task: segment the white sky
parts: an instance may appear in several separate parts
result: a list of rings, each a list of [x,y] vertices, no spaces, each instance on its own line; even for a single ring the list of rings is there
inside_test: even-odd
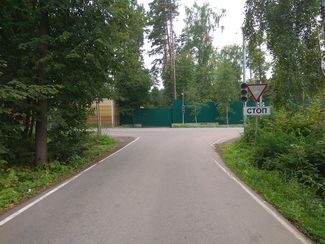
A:
[[[227,45],[235,44],[242,45],[242,38],[241,29],[244,19],[244,6],[245,0],[206,0],[204,1],[200,0],[196,0],[198,5],[208,2],[210,6],[218,12],[222,9],[226,9],[226,15],[221,20],[219,25],[224,27],[222,34],[220,28],[215,32],[213,36],[214,40],[214,45],[219,49]],[[181,32],[184,26],[185,12],[185,6],[192,7],[195,1],[193,0],[178,0],[179,5],[179,15],[176,20],[174,24],[174,29],[178,37]],[[144,56],[145,60],[145,64],[147,68],[151,68],[151,62],[153,58],[149,58],[146,52],[150,50],[150,43],[145,41],[144,49],[145,51]],[[149,9],[148,3],[153,0],[138,0],[138,4],[143,4],[147,12]]]

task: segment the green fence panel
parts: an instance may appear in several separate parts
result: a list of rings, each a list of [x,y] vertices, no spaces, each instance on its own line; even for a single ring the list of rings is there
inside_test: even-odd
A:
[[[182,123],[182,100],[174,100],[172,104],[171,108],[157,108],[135,109],[131,115],[120,115],[120,125],[131,124],[140,124],[145,127],[156,126],[171,126],[172,123]],[[213,102],[209,102],[202,107],[197,117],[198,123],[213,123],[226,124],[226,118],[225,114],[221,114],[218,110],[216,104]],[[229,124],[243,124],[243,103],[239,101],[233,102],[230,106],[228,117],[229,119]],[[186,101],[184,101],[185,105],[184,123],[195,123],[195,119],[194,115],[188,105]],[[246,106],[255,106],[255,102],[248,102]]]
[[[120,125],[127,125],[134,124],[134,119],[133,121],[132,115],[120,113]]]
[[[208,102],[206,105],[202,106],[198,115],[197,122],[200,123],[216,123],[217,121],[217,111],[216,106],[214,102]]]
[[[167,127],[171,126],[172,120],[172,113],[170,108],[150,108],[146,109],[135,109],[131,115],[120,115],[120,123],[121,125],[130,124],[134,125],[138,124],[143,126],[144,127],[163,127],[167,126]]]
[[[243,103],[239,101],[238,102],[234,102],[230,105],[229,116],[229,124],[243,124]]]
[[[208,103],[202,106],[197,116],[198,123],[215,123],[218,114],[216,108],[215,103],[211,102],[208,102]],[[182,123],[182,100],[174,100],[172,106],[172,119],[173,123]],[[184,122],[187,123],[195,123],[195,117],[192,111],[193,110],[188,107],[188,105],[186,101],[184,101],[185,107]]]
[[[148,109],[140,109],[135,111],[135,117],[138,119],[135,121],[139,122],[136,124],[143,124],[141,125],[145,127],[152,126],[171,126],[172,120],[172,116],[171,109],[169,108],[150,108]]]
[[[172,107],[172,123],[182,123],[182,100],[173,100]],[[185,116],[187,112],[185,109]]]

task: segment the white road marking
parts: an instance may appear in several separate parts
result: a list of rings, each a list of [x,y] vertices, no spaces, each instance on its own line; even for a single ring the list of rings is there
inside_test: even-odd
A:
[[[214,147],[215,144],[220,143],[225,139],[227,138],[223,137],[219,139],[210,144],[211,147]]]
[[[107,159],[113,156],[124,149],[129,146],[141,138],[139,137],[137,137],[137,138],[120,149],[101,160],[93,165],[82,171],[78,174],[74,176],[68,180],[62,183],[50,191],[33,201],[24,207],[15,212],[4,219],[0,221],[0,226],[2,226],[19,215],[47,197],[60,189],[71,182],[76,179],[84,173],[88,171],[92,168],[96,166],[97,164],[102,162]]]
[[[234,181],[247,193],[261,206],[271,215],[281,224],[290,232],[300,241],[305,244],[311,244],[304,236],[289,224],[281,217],[276,212],[266,205],[265,200],[264,202],[260,199],[248,188],[243,184],[235,177],[224,167],[217,161],[215,160],[216,165],[230,178]]]
[[[123,147],[115,152],[111,154],[105,158],[97,162],[97,164],[102,162],[107,159],[113,156],[121,151],[127,147],[134,143],[141,138],[139,137],[137,137],[137,138]]]
[[[82,173],[83,173],[89,170],[97,165],[97,163],[96,163],[91,166],[82,171]]]

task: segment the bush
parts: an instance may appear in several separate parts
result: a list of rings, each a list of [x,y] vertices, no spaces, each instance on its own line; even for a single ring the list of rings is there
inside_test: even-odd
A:
[[[310,187],[320,195],[325,196],[325,111],[323,98],[316,99],[309,105],[294,113],[290,113],[282,111],[273,113],[270,117],[259,118],[256,126],[255,121],[248,123],[243,140],[251,144],[254,149],[252,159],[255,165],[259,168],[278,171],[288,179],[298,179],[300,183]]]
[[[49,154],[50,160],[58,160],[62,162],[68,161],[76,155],[80,155],[86,148],[86,144],[89,138],[89,133],[87,132],[86,121],[86,114],[84,110],[80,109],[65,108],[60,110],[53,111],[49,120],[49,136],[50,140],[49,145]]]

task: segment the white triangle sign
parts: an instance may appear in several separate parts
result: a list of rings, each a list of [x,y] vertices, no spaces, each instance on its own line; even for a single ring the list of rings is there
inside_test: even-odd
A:
[[[267,84],[249,84],[247,85],[250,92],[256,102],[258,102],[261,96],[264,92],[267,86]]]

